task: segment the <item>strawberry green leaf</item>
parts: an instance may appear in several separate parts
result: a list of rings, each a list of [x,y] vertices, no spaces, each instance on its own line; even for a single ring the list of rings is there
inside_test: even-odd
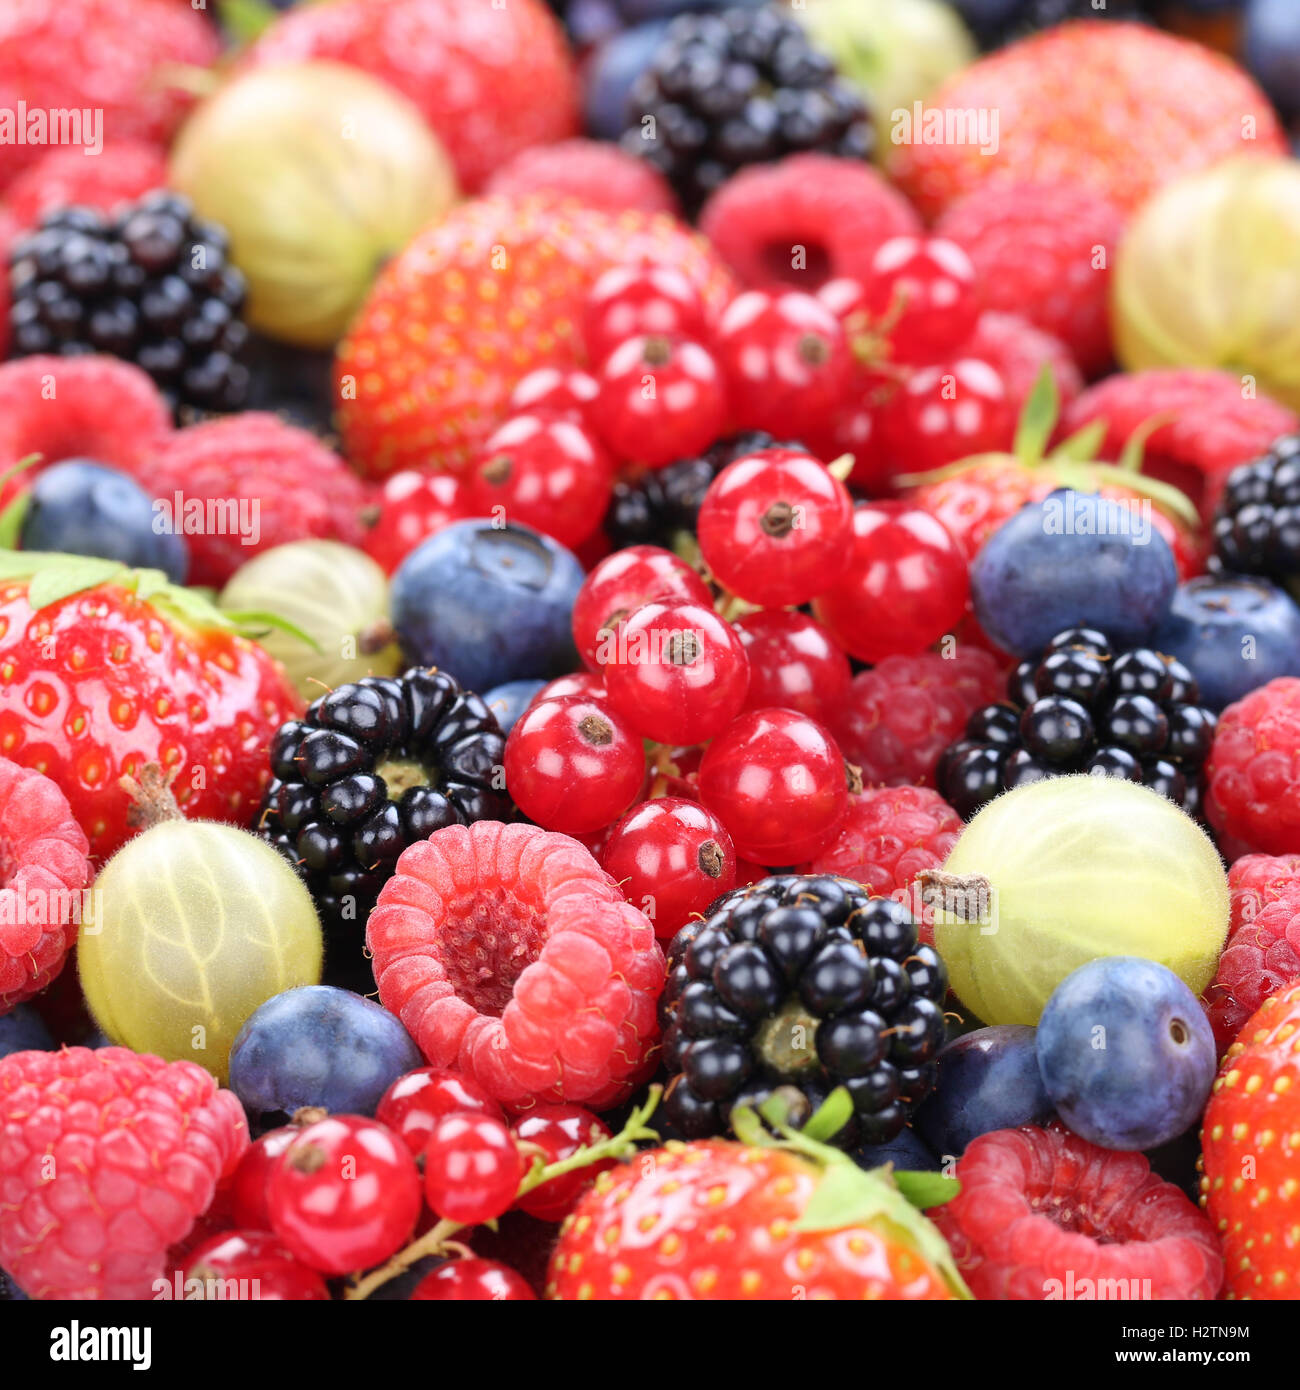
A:
[[[1123,471],[1129,473],[1138,473],[1142,469],[1146,443],[1154,432],[1176,418],[1174,412],[1162,412],[1147,419],[1134,430],[1125,443],[1117,466]]]
[[[44,567],[32,575],[28,591],[28,601],[35,612],[71,596],[111,581],[124,579],[131,572],[119,562],[89,557],[59,556],[63,563],[56,566]]]
[[[272,630],[281,631],[310,647],[317,655],[322,652],[321,646],[312,636],[296,625],[277,614],[261,610],[223,610],[223,616],[237,627],[241,633],[254,639]]]
[[[1053,460],[1075,460],[1089,463],[1095,459],[1107,432],[1106,423],[1102,420],[1094,420],[1066,438],[1054,448],[1049,456]]]
[[[24,492],[14,498],[0,514],[0,548],[9,549],[16,549],[20,540],[22,528],[30,503],[30,493]]]
[[[960,1193],[961,1187],[960,1181],[932,1171],[894,1170],[892,1176],[897,1187],[912,1205],[921,1210],[927,1210],[944,1204],[952,1200]]]
[[[834,1089],[803,1127],[802,1132],[809,1138],[819,1141],[829,1140],[847,1124],[853,1113],[853,1101],[846,1087],[841,1086]]]
[[[278,10],[266,0],[218,0],[217,6],[222,26],[236,43],[247,44],[258,38],[265,29],[278,18]]]
[[[1046,447],[1059,418],[1060,400],[1054,376],[1049,365],[1044,363],[1022,410],[1013,445],[1013,453],[1024,463],[1031,466],[1041,461],[1045,455]]]

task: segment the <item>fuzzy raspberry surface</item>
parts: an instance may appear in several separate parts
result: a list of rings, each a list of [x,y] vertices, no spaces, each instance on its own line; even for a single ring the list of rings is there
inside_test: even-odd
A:
[[[665,177],[650,164],[609,143],[585,139],[574,139],[526,148],[495,171],[487,181],[483,193],[519,197],[538,192],[571,197],[588,206],[612,212],[635,209],[645,212],[679,212],[677,198]]]
[[[88,158],[80,148],[53,148],[16,177],[6,192],[5,205],[21,228],[34,228],[45,215],[57,209],[78,206],[109,212],[121,203],[133,201],[148,192],[166,186],[167,170],[165,150],[158,144],[140,139],[106,143],[98,156]]]
[[[1220,717],[1206,766],[1205,815],[1215,829],[1256,851],[1278,856],[1300,852],[1300,679],[1283,676],[1265,684],[1226,709]]]

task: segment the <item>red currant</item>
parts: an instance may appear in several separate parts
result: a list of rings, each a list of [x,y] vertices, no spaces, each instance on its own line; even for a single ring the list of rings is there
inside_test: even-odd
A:
[[[384,484],[378,500],[378,517],[364,539],[364,550],[390,575],[417,545],[446,526],[472,515],[466,488],[461,480],[448,474],[425,474],[407,470],[392,475]]]
[[[240,1161],[231,1181],[232,1216],[236,1225],[247,1230],[270,1231],[271,1222],[267,1207],[267,1192],[270,1173],[280,1156],[300,1132],[299,1127],[288,1125],[268,1131],[251,1144]]]
[[[702,913],[714,899],[734,887],[736,857],[730,836],[715,815],[694,801],[661,796],[633,808],[612,830],[601,857],[602,866],[623,888],[627,900],[642,909],[654,924],[657,937],[670,940],[694,913]]]
[[[849,773],[841,752],[829,732],[819,723],[795,711],[771,708],[744,714],[710,744],[700,765],[699,782],[701,801],[719,817],[731,835],[738,853],[768,866],[807,862],[832,842],[849,806]]]
[[[724,312],[718,327],[718,354],[735,420],[744,428],[764,430],[780,438],[802,438],[812,433],[843,400],[853,376],[853,357],[843,327],[833,313],[815,297],[795,291],[772,294],[754,290],[737,295]]]
[[[470,475],[470,494],[476,513],[522,523],[570,547],[580,544],[598,528],[613,490],[613,464],[596,438],[577,420],[531,412],[508,419],[488,438],[481,456]]]
[[[440,1218],[466,1225],[476,1225],[497,1218],[511,1207],[524,1172],[524,1162],[510,1131],[502,1120],[478,1113],[454,1113],[442,1117],[435,1126],[424,1151],[424,1187],[429,1206]]]
[[[576,369],[563,369],[555,367],[541,367],[529,373],[518,382],[509,399],[509,413],[513,415],[528,412],[568,415],[585,420],[587,410],[598,392],[598,383],[589,373]]]
[[[586,670],[567,674],[549,681],[538,690],[529,702],[530,707],[544,701],[576,696],[594,700],[604,700],[606,696],[603,679],[600,675]]]
[[[592,832],[607,825],[626,811],[641,791],[645,780],[645,755],[642,741],[606,700],[571,696],[534,703],[521,715],[507,738],[504,761],[507,790],[521,811],[539,826],[569,834]]]
[[[865,314],[867,310],[867,296],[865,287],[860,280],[849,277],[837,277],[824,282],[816,291],[816,297],[842,323]]]
[[[880,424],[883,448],[890,455],[895,471],[928,472],[972,455],[1009,450],[1015,430],[1015,412],[999,373],[987,362],[973,357],[918,368],[880,409]]]
[[[771,606],[802,604],[833,585],[848,565],[853,506],[848,492],[820,461],[798,450],[778,447],[760,450],[737,459],[723,469],[708,488],[699,511],[697,529],[702,556],[717,581],[748,602]]]
[[[500,1262],[474,1257],[469,1257],[442,1264],[419,1283],[411,1294],[411,1301],[536,1301],[536,1295],[524,1279],[510,1267]]]
[[[330,1116],[301,1130],[272,1169],[268,1183],[267,1204],[273,1230],[292,1255],[314,1269],[333,1276],[367,1268],[386,1260],[410,1238],[420,1211],[420,1182],[414,1159],[402,1140],[383,1124],[359,1116]]]
[[[617,266],[600,275],[588,296],[583,313],[583,340],[590,360],[599,363],[628,338],[639,336],[659,336],[707,341],[708,331],[704,304],[691,281],[680,271],[668,266]]]
[[[735,625],[750,662],[750,682],[744,708],[748,711],[771,707],[793,709],[827,724],[835,714],[851,686],[851,669],[847,655],[821,624],[799,611],[767,609],[741,617]]]
[[[519,1142],[535,1145],[543,1150],[542,1162],[547,1165],[572,1157],[581,1149],[609,1138],[612,1132],[597,1116],[579,1106],[569,1104],[537,1105],[514,1125],[514,1135]],[[583,1191],[599,1172],[615,1166],[616,1160],[607,1159],[552,1179],[531,1190],[518,1204],[522,1210],[539,1219],[554,1222],[562,1221],[570,1212]]]
[[[675,460],[697,455],[723,431],[727,408],[722,378],[713,356],[698,343],[652,336],[629,339],[614,349],[600,370],[600,391],[592,407],[592,417],[606,445],[619,459],[639,462],[650,468],[662,467]]]
[[[435,1068],[419,1068],[400,1077],[386,1090],[376,1110],[376,1119],[401,1137],[415,1157],[421,1154],[438,1120],[448,1113],[478,1113],[501,1119],[502,1113],[498,1104],[473,1081],[454,1071]]]
[[[605,683],[609,702],[637,734],[664,743],[697,743],[715,736],[735,717],[743,703],[748,683],[748,664],[744,649],[731,624],[703,604],[651,602],[636,610],[619,630],[605,666]]]
[[[980,310],[975,269],[966,252],[955,243],[939,237],[898,236],[883,243],[875,253],[865,287],[864,305],[875,320],[884,322],[895,360],[924,365],[959,350],[973,334]]]
[[[685,561],[666,549],[644,545],[621,550],[606,557],[588,574],[576,598],[573,610],[572,627],[575,644],[588,670],[600,671],[602,650],[633,610],[648,602],[679,600],[710,606],[712,599],[707,585]]]
[[[197,1289],[186,1288],[186,1298],[198,1301],[218,1300],[279,1301],[328,1301],[331,1295],[320,1274],[295,1258],[274,1235],[262,1230],[250,1229],[221,1233],[205,1241],[190,1254],[182,1267],[183,1282],[198,1281]]]
[[[854,512],[854,537],[851,564],[837,585],[814,600],[813,613],[854,658],[874,664],[891,655],[910,655],[925,650],[957,624],[965,613],[969,596],[968,566],[959,543],[933,514],[903,501],[878,501],[859,506]]]

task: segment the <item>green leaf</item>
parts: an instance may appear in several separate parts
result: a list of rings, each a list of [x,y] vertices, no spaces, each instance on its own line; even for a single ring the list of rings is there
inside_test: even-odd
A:
[[[756,1111],[751,1106],[738,1105],[730,1113],[729,1120],[733,1133],[741,1143],[754,1147],[762,1147],[771,1142]]]
[[[0,515],[0,548],[9,549],[16,549],[20,539],[22,527],[30,504],[30,492],[22,492],[12,500]]]
[[[1147,419],[1134,430],[1125,443],[1117,466],[1123,471],[1129,473],[1141,473],[1146,442],[1156,430],[1176,419],[1175,412],[1162,412]]]
[[[841,1086],[834,1089],[803,1127],[802,1132],[809,1138],[819,1141],[828,1141],[845,1126],[853,1115],[853,1101],[846,1087]]]
[[[321,646],[312,636],[296,625],[277,614],[268,611],[256,610],[222,610],[222,616],[238,628],[243,635],[256,637],[256,629],[281,631],[310,647],[317,655],[322,652]]]
[[[892,1177],[899,1190],[913,1206],[921,1210],[927,1210],[944,1204],[952,1200],[961,1192],[961,1181],[930,1171],[893,1170]]]
[[[1094,420],[1069,436],[1052,450],[1049,457],[1054,460],[1067,459],[1089,462],[1095,460],[1107,431],[1107,426],[1105,420]]]
[[[34,611],[38,611],[70,596],[113,580],[121,580],[130,575],[130,571],[119,562],[87,557],[61,556],[62,564],[43,568],[32,575],[28,590],[28,602]]]
[[[1058,421],[1060,404],[1055,378],[1049,365],[1044,363],[1023,408],[1014,441],[1013,452],[1023,462],[1032,466],[1043,459],[1048,441]]]
[[[278,18],[278,10],[266,0],[217,0],[217,7],[222,27],[236,43],[247,44],[257,39],[266,28]]]

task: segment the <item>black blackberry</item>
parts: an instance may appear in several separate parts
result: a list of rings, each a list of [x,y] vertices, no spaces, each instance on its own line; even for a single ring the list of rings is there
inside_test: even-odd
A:
[[[717,440],[699,457],[679,460],[662,469],[650,472],[635,482],[617,482],[603,525],[614,549],[646,544],[677,550],[684,536],[694,536],[700,506],[711,482],[723,468],[742,455],[765,447],[803,447],[791,443],[781,444],[762,431],[745,431]]]
[[[109,216],[80,206],[57,210],[14,245],[11,255],[12,305],[10,311],[14,355],[107,353],[133,362],[151,375],[174,410],[182,404],[211,411],[240,409],[248,395],[249,371],[240,359],[249,333],[240,316],[247,293],[243,276],[227,259],[227,236],[221,226],[196,218],[186,198],[159,190]]]
[[[934,1088],[934,1057],[946,1038],[943,1005],[948,973],[934,948],[919,943],[912,913],[893,899],[868,896],[861,884],[837,877],[781,875],[722,896],[704,918],[688,924],[674,938],[668,952],[669,979],[661,1002],[664,1060],[671,1079],[664,1100],[666,1121],[682,1137],[697,1138],[726,1133],[734,1105],[756,1105],[778,1088],[790,1097],[795,1122],[802,1125],[836,1086],[845,1085],[854,1102],[854,1117],[833,1139],[839,1145],[885,1142],[899,1133],[912,1110]]]
[[[990,50],[1071,19],[1084,18],[1139,20],[1147,18],[1148,0],[1106,0],[1099,6],[1092,0],[956,0],[956,7],[983,49]]]
[[[1210,568],[1215,571],[1270,577],[1300,597],[1300,434],[1280,437],[1267,454],[1230,472],[1217,510],[1213,526],[1214,554]]]
[[[779,7],[737,8],[714,14],[684,14],[673,20],[648,69],[636,81],[629,96],[623,147],[659,168],[671,182],[686,208],[693,212],[741,166],[776,160],[799,151],[818,151],[865,160],[871,154],[874,136],[868,113],[859,93],[837,75],[832,59],[812,46],[802,26]]]
[[[1122,777],[1152,787],[1194,816],[1199,815],[1203,764],[1213,740],[1216,716],[1199,704],[1198,683],[1182,662],[1147,648],[1116,651],[1102,633],[1089,629],[1070,629],[1056,635],[1040,657],[1023,660],[1008,677],[1008,701],[975,710],[968,720],[963,738],[946,749],[938,763],[937,784],[946,800],[967,819],[996,795],[1024,783],[1069,773]]]
[[[479,695],[465,690],[447,672],[414,667],[399,678],[367,677],[338,687],[310,703],[302,718],[282,725],[270,744],[272,779],[264,794],[258,832],[294,864],[311,890],[325,928],[356,937],[402,850],[444,826],[509,817],[511,805],[499,782],[505,741],[494,715]]]

